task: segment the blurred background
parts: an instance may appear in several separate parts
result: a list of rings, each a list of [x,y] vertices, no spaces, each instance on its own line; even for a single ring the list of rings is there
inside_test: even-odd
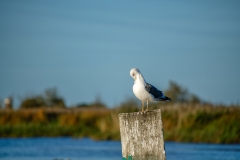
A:
[[[128,97],[133,97],[132,89],[133,81],[129,74],[131,68],[138,67],[147,81],[163,91],[167,89],[171,80],[187,88],[205,101],[209,101],[213,103],[232,104],[238,104],[240,99],[240,62],[240,44],[240,3],[236,1],[203,1],[199,2],[183,1],[179,2],[155,1],[99,1],[44,1],[0,1],[0,76],[0,97],[2,101],[7,97],[11,96],[14,100],[14,107],[18,108],[22,99],[30,95],[42,94],[48,88],[56,88],[65,101],[67,106],[75,105],[79,103],[90,103],[98,97],[109,107],[113,107],[124,101]]]
[[[52,159],[58,157],[76,159],[80,157],[91,160],[101,158],[119,159],[121,155],[120,138],[118,118],[118,113],[139,111],[141,103],[133,94],[132,87],[134,82],[129,73],[133,67],[138,67],[147,81],[161,90],[174,101],[170,103],[150,103],[150,109],[161,109],[166,145],[167,157],[171,159],[203,159],[238,159],[240,149],[240,145],[219,145],[224,144],[240,143],[240,95],[240,1],[205,1],[109,1],[105,0],[97,1],[74,1],[48,0],[34,1],[29,0],[19,1],[0,1],[0,159],[27,159]],[[15,139],[12,137],[61,137],[59,138],[45,138]],[[200,145],[196,143],[214,143],[218,145]],[[102,140],[98,143],[82,137],[88,137],[95,140]],[[60,138],[62,137],[73,137],[82,139]],[[193,143],[190,147],[187,142]]]

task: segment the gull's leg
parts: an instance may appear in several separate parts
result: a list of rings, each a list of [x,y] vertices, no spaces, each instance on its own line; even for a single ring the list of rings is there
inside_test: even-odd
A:
[[[144,102],[142,100],[142,113],[144,110]]]
[[[148,111],[148,100],[147,103],[147,109],[144,111]]]

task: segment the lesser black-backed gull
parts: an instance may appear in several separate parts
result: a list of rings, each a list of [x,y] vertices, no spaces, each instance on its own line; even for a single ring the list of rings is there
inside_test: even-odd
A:
[[[146,82],[143,76],[139,70],[140,69],[134,68],[130,70],[130,76],[134,79],[133,92],[136,97],[140,100],[142,101],[142,111],[144,111],[144,103],[146,102],[147,104],[147,108],[145,111],[148,111],[148,102],[157,101],[171,101],[171,98],[164,96],[163,92],[159,90],[152,85]]]

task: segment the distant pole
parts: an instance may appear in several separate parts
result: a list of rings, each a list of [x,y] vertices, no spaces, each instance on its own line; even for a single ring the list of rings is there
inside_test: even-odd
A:
[[[5,109],[10,110],[11,110],[13,106],[12,107],[13,102],[12,97],[8,97],[7,99],[6,97],[4,101],[5,105]]]
[[[121,135],[122,153],[123,160],[166,160],[165,149],[164,144],[163,133],[163,129],[161,117],[161,109],[145,112],[122,113],[119,114],[120,131]]]

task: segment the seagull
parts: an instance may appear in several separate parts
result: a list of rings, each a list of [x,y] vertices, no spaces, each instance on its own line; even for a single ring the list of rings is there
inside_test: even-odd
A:
[[[142,112],[144,112],[144,103],[146,102],[147,104],[147,108],[145,111],[148,111],[148,102],[157,101],[171,101],[171,98],[164,96],[163,92],[159,90],[152,85],[146,82],[143,76],[138,68],[132,68],[130,71],[130,76],[134,79],[133,92],[136,97],[140,100],[142,101]]]

